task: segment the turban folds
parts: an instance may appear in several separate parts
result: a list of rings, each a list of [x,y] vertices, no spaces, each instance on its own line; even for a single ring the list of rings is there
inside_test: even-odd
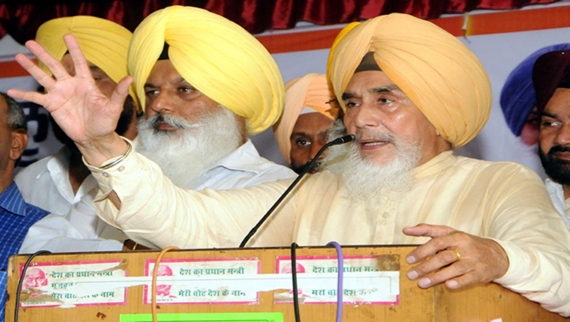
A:
[[[570,88],[570,50],[559,50],[547,53],[539,57],[535,62],[532,75],[533,77],[534,88],[536,93],[537,109],[540,115],[557,88]]]
[[[310,73],[302,77],[294,79],[285,84],[285,107],[282,115],[278,122],[273,127],[276,139],[281,153],[288,164],[291,164],[290,155],[291,146],[290,139],[294,126],[303,108],[307,106],[334,121],[338,115],[338,109],[331,106],[328,102],[332,99],[334,99],[334,95],[327,82],[326,75],[322,74]]]
[[[546,53],[557,50],[570,50],[570,44],[558,44],[539,49],[530,55],[514,68],[508,76],[503,86],[500,97],[500,103],[503,114],[508,125],[514,135],[520,136],[522,129],[532,110],[536,106],[537,102],[533,86],[532,73],[534,64],[538,57]]]
[[[247,119],[249,134],[256,134],[266,129],[276,122],[282,112],[284,99],[284,87],[280,72],[275,62],[263,45],[243,28],[223,17],[199,8],[179,6],[172,6],[157,11],[145,18],[134,32],[128,55],[129,71],[134,79],[136,89],[144,109],[144,85],[165,44],[169,45],[168,56],[175,69],[183,78],[202,93],[230,110],[234,113]]]
[[[341,98],[357,67],[366,53],[373,52],[375,61],[382,70],[410,99],[436,128],[445,140],[451,143],[453,148],[457,148],[467,143],[479,133],[489,118],[491,105],[491,90],[489,78],[483,67],[475,55],[455,37],[434,24],[409,15],[395,13],[374,18],[357,25],[341,39],[333,53],[331,68],[331,79],[336,97],[345,109]]]
[[[331,46],[327,60],[327,80],[329,80],[330,82],[331,76],[332,58],[338,44],[343,37],[350,31],[355,27],[361,23],[359,22],[351,22],[343,28],[335,38],[332,45]]]
[[[60,61],[68,50],[62,37],[66,34],[72,34],[77,40],[86,59],[106,73],[113,81],[117,83],[123,78],[128,75],[127,64],[127,56],[129,44],[131,40],[132,34],[128,29],[111,21],[105,19],[89,16],[75,16],[52,19],[46,22],[39,27],[36,34],[36,42],[40,44],[47,52]],[[40,60],[39,67],[51,76],[51,71]],[[134,85],[129,92],[139,107],[139,105],[134,90]]]

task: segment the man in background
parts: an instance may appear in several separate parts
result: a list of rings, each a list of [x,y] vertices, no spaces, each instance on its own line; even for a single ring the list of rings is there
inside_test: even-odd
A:
[[[46,211],[25,202],[13,178],[15,165],[28,144],[27,125],[25,115],[19,104],[4,93],[0,93],[0,194],[0,232],[0,281],[0,320],[4,321],[8,264],[8,260],[11,255],[17,254],[19,249],[30,226],[47,215]]]
[[[561,51],[554,51],[544,54],[537,59],[533,69],[533,82],[536,95],[537,109],[540,116],[539,137],[539,149],[538,154],[548,177],[545,181],[546,187],[555,206],[570,231],[570,49]]]
[[[533,52],[515,67],[509,74],[505,81],[500,94],[500,106],[505,120],[512,134],[516,137],[514,143],[513,147],[518,154],[518,161],[523,164],[528,166],[537,172],[542,178],[546,177],[537,154],[538,148],[538,136],[540,117],[537,111],[536,104],[536,99],[532,81],[532,72],[533,66],[537,58],[550,51],[570,49],[570,44],[562,43],[541,48]]]
[[[108,225],[97,217],[92,203],[97,191],[97,183],[83,162],[80,151],[55,122],[51,122],[55,136],[65,145],[56,154],[49,156],[30,165],[16,175],[15,179],[26,201],[53,213],[32,227],[22,246],[21,252],[32,253],[40,249],[54,251],[106,251],[121,250],[126,236],[115,228]],[[80,44],[89,65],[90,75],[101,92],[109,97],[121,79],[128,75],[127,66],[127,53],[132,33],[125,28],[109,20],[88,16],[74,16],[49,20],[39,27],[36,34],[36,41],[61,62],[67,72],[74,76],[75,72],[72,60],[63,41],[63,35],[68,34],[74,35]],[[137,128],[138,101],[131,87],[130,94],[125,101],[116,129],[116,133],[133,140],[136,136]],[[40,66],[45,72],[50,72],[48,68],[40,62]],[[68,238],[78,238],[73,242],[69,242]]]
[[[328,129],[337,117],[339,110],[331,105],[335,94],[330,90],[325,74],[310,73],[300,78],[293,79],[285,84],[285,107],[281,117],[273,128],[280,151],[286,161],[295,172],[301,173],[319,150],[328,142]],[[322,161],[326,155],[324,152],[309,172],[316,173],[321,169]]]

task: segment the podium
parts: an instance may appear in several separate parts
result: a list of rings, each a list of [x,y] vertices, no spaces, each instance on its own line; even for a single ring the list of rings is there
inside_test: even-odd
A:
[[[357,246],[342,247],[343,267],[339,268],[337,249],[333,247],[297,247],[293,266],[290,248],[256,248],[234,249],[182,250],[168,251],[160,260],[156,285],[156,299],[159,321],[175,321],[290,322],[295,321],[291,275],[294,266],[297,277],[300,316],[302,321],[336,321],[339,270],[343,272],[343,321],[412,321],[416,322],[499,321],[508,322],[569,321],[559,315],[546,311],[537,304],[496,284],[477,285],[452,292],[442,285],[423,290],[405,276],[410,267],[405,261],[405,257],[415,246]],[[153,251],[53,254],[35,256],[28,268],[21,294],[18,313],[20,322],[37,321],[105,321],[137,322],[151,321],[152,285],[152,272],[159,252]],[[8,300],[6,304],[6,322],[14,321],[17,288],[21,271],[29,255],[15,255],[10,258],[8,276]]]

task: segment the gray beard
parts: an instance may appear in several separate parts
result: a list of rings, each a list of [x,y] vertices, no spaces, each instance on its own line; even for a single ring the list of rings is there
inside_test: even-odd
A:
[[[389,200],[401,200],[406,192],[410,191],[413,185],[413,179],[410,173],[418,164],[421,154],[421,148],[418,143],[410,143],[402,141],[390,133],[377,135],[385,135],[390,137],[396,147],[397,152],[393,160],[381,165],[361,157],[356,142],[331,147],[324,161],[325,169],[343,176],[348,196],[352,201],[363,205],[370,210],[376,210]],[[329,140],[345,135],[346,130],[343,124],[337,121],[329,130]]]
[[[212,112],[203,116],[194,123],[189,123],[184,118],[167,115],[161,115],[166,123],[179,128],[176,132],[158,131],[153,128],[153,123],[159,118],[159,113],[148,119],[141,119],[138,124],[138,135],[136,139],[136,151],[158,164],[164,174],[178,187],[189,189],[195,188],[201,183],[200,179],[208,169],[218,163],[221,159],[237,149],[241,144],[244,137],[235,115],[227,109],[222,107],[219,111]]]

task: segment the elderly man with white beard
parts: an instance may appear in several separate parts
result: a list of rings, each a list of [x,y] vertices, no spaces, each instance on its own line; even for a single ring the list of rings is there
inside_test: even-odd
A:
[[[456,289],[477,283],[496,282],[539,303],[546,309],[568,316],[570,312],[570,235],[553,206],[539,177],[531,170],[518,164],[481,161],[453,155],[453,150],[470,141],[483,127],[490,115],[491,91],[488,76],[476,56],[456,38],[430,22],[399,13],[371,19],[356,26],[341,39],[333,53],[331,75],[334,92],[345,113],[343,120],[347,133],[357,137],[342,173],[323,171],[304,179],[250,241],[249,246],[285,246],[294,241],[302,245],[323,245],[333,240],[345,245],[380,244],[422,244],[409,253],[405,260],[413,266],[406,275],[423,289],[443,283],[449,288]],[[290,184],[291,180],[278,181],[244,189],[221,191],[210,190],[198,191],[184,190],[172,184],[152,161],[132,151],[131,144],[111,131],[131,79],[124,79],[110,99],[93,99],[100,96],[89,79],[70,76],[34,42],[26,46],[56,72],[56,79],[47,78],[25,55],[17,55],[16,60],[51,91],[47,94],[9,90],[10,95],[44,105],[79,147],[100,188],[96,204],[99,216],[137,241],[158,247],[236,247],[250,229]],[[72,37],[66,37],[69,50],[76,58],[77,68],[86,71],[80,50]],[[397,180],[403,176],[404,183],[376,185],[385,170]],[[79,112],[88,114],[84,119],[72,117]]]
[[[197,8],[175,6],[161,10],[144,20],[134,33],[125,59],[146,116],[139,119],[135,150],[157,163],[168,178],[179,187],[200,190],[205,188],[218,189],[245,188],[256,184],[295,177],[295,173],[286,167],[272,162],[261,157],[248,136],[262,132],[276,122],[281,114],[284,103],[284,85],[276,63],[263,46],[252,35],[226,19]],[[43,248],[54,252],[119,250],[117,241],[109,242],[116,237],[96,233],[110,230],[106,223],[98,220],[93,211],[93,216],[52,216],[32,227],[21,252],[33,252]],[[217,18],[211,25],[210,31],[199,30],[212,15]],[[144,248],[127,239],[124,249]],[[212,51],[224,52],[228,57],[212,57]],[[223,38],[228,33],[235,34],[231,39]],[[159,25],[162,32],[156,32]],[[97,227],[88,231],[89,226]]]

